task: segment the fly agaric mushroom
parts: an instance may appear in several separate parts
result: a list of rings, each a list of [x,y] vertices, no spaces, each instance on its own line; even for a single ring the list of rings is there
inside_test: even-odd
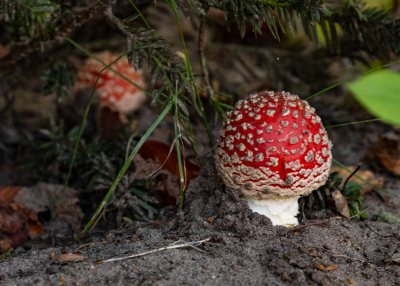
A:
[[[243,195],[248,201],[249,207],[254,211],[269,217],[274,225],[292,226],[297,224],[298,204],[299,197],[307,195],[325,183],[328,177],[332,160],[331,149],[332,145],[322,124],[320,117],[315,114],[315,110],[306,101],[300,100],[297,95],[293,95],[288,92],[277,92],[269,91],[251,95],[245,99],[238,101],[235,108],[227,114],[227,118],[219,134],[219,140],[215,157],[217,171],[228,188],[235,189],[240,189]]]
[[[109,69],[104,70],[99,79],[96,90],[100,98],[101,105],[110,107],[112,110],[124,113],[127,113],[139,109],[146,99],[145,93]],[[103,65],[93,58],[89,58],[84,65],[79,71],[77,77],[77,88],[88,87],[93,87],[101,70],[105,67]],[[111,66],[111,68],[120,73],[139,86],[143,88],[146,88],[142,78],[141,70],[136,71],[126,60],[121,59]],[[119,57],[108,51],[107,51],[94,55],[107,65],[110,64]]]

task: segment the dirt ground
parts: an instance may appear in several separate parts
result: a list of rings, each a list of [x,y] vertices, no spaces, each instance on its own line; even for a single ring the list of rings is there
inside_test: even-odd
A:
[[[304,227],[295,230],[286,227],[272,226],[269,219],[251,211],[235,191],[226,190],[216,176],[213,161],[208,161],[198,177],[188,188],[185,202],[184,211],[167,224],[161,224],[157,222],[134,222],[119,229],[90,234],[83,242],[108,242],[104,244],[94,244],[80,249],[78,254],[88,259],[82,262],[59,264],[52,262],[51,254],[72,253],[79,245],[51,247],[42,249],[36,244],[27,249],[22,247],[15,249],[19,256],[0,262],[0,285],[200,285],[204,284],[211,285],[400,285],[400,269],[391,259],[399,244],[399,238],[390,235],[398,232],[398,224],[387,224],[376,217],[381,210],[395,212],[398,199],[392,199],[389,205],[382,203],[376,195],[372,194],[368,196],[367,202],[369,221],[348,221],[343,218],[330,220],[318,225],[307,225],[334,217],[334,213],[325,210],[306,212],[307,221],[303,222]],[[96,261],[136,254],[170,245],[180,239],[184,243],[207,239],[212,243],[199,245],[195,248],[189,247],[167,250],[137,258],[97,264]],[[210,216],[214,220],[210,224]]]

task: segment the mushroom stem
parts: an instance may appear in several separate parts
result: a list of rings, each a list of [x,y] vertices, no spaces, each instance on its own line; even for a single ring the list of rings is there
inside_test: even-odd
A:
[[[295,216],[299,213],[298,208],[299,208],[298,201],[299,197],[295,197],[283,199],[258,200],[252,198],[246,197],[249,206],[252,211],[266,216],[271,219],[273,225],[281,225],[289,227],[294,226],[298,224],[298,220]]]

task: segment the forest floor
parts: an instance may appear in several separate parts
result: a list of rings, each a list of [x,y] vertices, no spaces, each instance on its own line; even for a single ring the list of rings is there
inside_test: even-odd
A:
[[[78,243],[69,244],[90,218],[105,193],[89,195],[73,181],[60,211],[65,217],[51,222],[48,218],[38,217],[44,225],[42,233],[26,241],[9,254],[3,254],[0,260],[0,285],[270,285],[400,285],[400,268],[396,261],[396,254],[400,244],[399,223],[390,223],[379,215],[385,212],[400,218],[400,199],[375,189],[365,193],[363,204],[368,219],[361,220],[338,217],[338,212],[333,208],[322,209],[318,206],[307,208],[299,215],[300,225],[296,228],[273,226],[268,218],[252,212],[237,192],[226,189],[216,174],[212,157],[208,153],[204,157],[205,163],[196,179],[191,182],[185,193],[183,211],[177,214],[175,206],[165,207],[156,219],[150,215],[139,221],[126,220],[118,227],[112,222],[101,220],[92,231],[85,234]],[[14,100],[0,117],[0,134],[4,135],[3,147],[4,161],[0,163],[0,186],[23,186],[25,190],[15,200],[34,210],[35,197],[23,196],[33,190],[44,190],[47,203],[54,206],[60,194],[66,173],[51,166],[40,166],[51,174],[40,182],[34,180],[37,170],[22,167],[17,163],[19,142],[25,129],[31,132],[48,127],[48,116],[54,116],[60,109],[76,104],[75,112],[57,114],[71,126],[79,124],[89,93],[59,105],[53,96],[43,97],[43,83],[38,79],[54,60],[65,61],[78,68],[86,57],[69,44],[54,44],[49,46],[48,56],[32,55],[18,64],[9,72],[1,74],[0,85]],[[384,188],[400,197],[400,180],[379,163],[374,154],[378,153],[377,141],[384,136],[395,136],[400,130],[379,121],[364,124],[343,126],[327,130],[333,145],[333,157],[346,166],[354,166],[362,162],[362,171],[371,170],[376,178],[382,178]],[[279,91],[282,83],[265,83],[263,71],[257,69],[254,74],[240,66],[240,73],[231,67],[239,67],[238,63],[225,57],[223,48],[237,42],[219,37],[220,43],[207,50],[208,64],[216,80],[215,85],[225,92],[236,89],[235,94],[244,95],[269,87]],[[310,103],[321,117],[325,126],[363,120],[371,118],[348,93],[340,90],[316,97]],[[111,23],[106,24],[96,18],[73,35],[75,41],[94,52],[106,49],[122,53],[126,41]],[[165,11],[156,15],[148,22],[170,42],[173,50],[181,50],[178,31],[170,28],[173,17]],[[148,102],[143,108],[135,112],[136,130],[147,130],[157,116],[159,110]],[[195,29],[185,19],[183,26],[195,73],[201,73],[198,63]],[[149,139],[173,144],[173,117],[168,115]],[[200,151],[207,153],[207,137],[200,118],[193,116],[194,132],[200,143]],[[323,88],[317,84],[307,88],[293,84],[294,93],[312,93]],[[214,41],[219,32],[210,28],[206,33],[209,42]],[[139,257],[107,262],[111,259],[149,252],[153,252]],[[258,59],[245,51],[244,60],[250,64]],[[216,135],[221,124],[220,120],[212,128],[212,135]],[[95,110],[88,128],[97,124]],[[337,75],[335,82],[357,71]],[[184,247],[164,249],[186,243],[192,243]],[[346,63],[337,63],[336,69],[341,70]],[[247,37],[247,44],[255,44],[254,39]],[[0,97],[0,104],[7,105],[8,101]],[[272,41],[271,35],[259,41]],[[98,33],[88,33],[95,26]],[[103,35],[110,35],[111,41],[104,39]],[[217,27],[220,19],[216,16],[214,20]],[[194,156],[187,150],[187,157]],[[144,75],[149,74],[145,66]]]

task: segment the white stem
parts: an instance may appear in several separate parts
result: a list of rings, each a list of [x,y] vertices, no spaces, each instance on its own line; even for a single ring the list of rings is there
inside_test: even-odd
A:
[[[246,198],[249,206],[253,211],[266,216],[271,219],[273,225],[281,225],[289,227],[294,226],[298,224],[298,220],[295,216],[299,213],[298,208],[298,201],[299,197],[294,197],[292,198],[276,200],[258,200],[250,198]]]

